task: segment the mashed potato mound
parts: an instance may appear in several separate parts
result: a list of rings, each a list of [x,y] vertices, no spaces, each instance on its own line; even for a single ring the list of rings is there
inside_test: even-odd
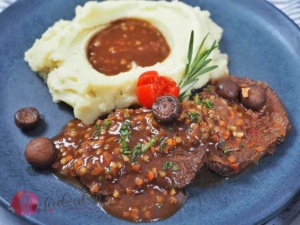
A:
[[[171,2],[159,1],[124,1],[87,2],[84,6],[77,6],[75,19],[69,21],[63,20],[58,21],[43,34],[25,54],[25,59],[29,64],[32,70],[36,72],[44,79],[55,102],[63,101],[73,107],[75,117],[88,124],[93,122],[100,116],[106,114],[116,108],[124,108],[138,102],[135,93],[137,79],[143,71],[156,70],[159,74],[171,77],[178,83],[182,79],[187,61],[187,51],[191,31],[194,30],[194,53],[199,46],[204,37],[209,33],[205,45],[210,46],[214,40],[221,41],[222,29],[211,20],[209,11],[201,11],[199,7],[192,7],[184,3],[176,1]],[[129,71],[120,73],[114,76],[107,76],[93,69],[86,56],[87,46],[92,36],[110,24],[110,22],[122,18],[138,18],[149,22],[162,32],[170,46],[171,52],[163,62],[147,67],[135,67]],[[219,49],[215,49],[210,56],[214,60],[210,63],[218,66],[218,68],[202,76],[195,87],[200,87],[207,83],[210,78],[214,78],[229,74],[227,66],[228,60],[226,54],[221,54]]]

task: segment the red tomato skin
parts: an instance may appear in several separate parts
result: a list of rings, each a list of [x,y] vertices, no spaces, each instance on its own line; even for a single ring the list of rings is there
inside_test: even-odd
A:
[[[163,94],[166,95],[171,95],[175,97],[178,97],[180,92],[180,88],[177,86],[173,86],[175,87],[169,87],[168,90]]]
[[[156,93],[155,92],[155,87],[154,89],[153,85],[149,84],[150,85],[144,85],[137,87],[136,91],[136,95],[139,102],[142,106],[146,107],[151,108],[154,102],[157,97]]]
[[[175,81],[172,79],[168,77],[164,76],[159,76],[158,80],[160,80],[157,82],[172,86],[176,86],[177,85]]]
[[[164,76],[160,76],[157,72],[158,71],[148,71],[141,74],[137,83],[136,95],[139,102],[142,106],[151,108],[156,98],[163,95],[171,95],[177,97],[179,96],[180,89],[174,80],[168,77]]]
[[[137,86],[139,86],[143,85],[156,83],[158,80],[159,75],[158,75],[157,71],[149,71],[142,73],[139,78],[138,81]]]

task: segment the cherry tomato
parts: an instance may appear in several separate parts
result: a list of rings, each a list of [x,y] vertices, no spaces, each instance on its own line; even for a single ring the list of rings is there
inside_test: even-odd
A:
[[[137,86],[136,93],[137,97],[140,104],[145,107],[152,107],[153,104],[156,98],[157,97],[155,93],[156,93],[154,86],[151,84],[147,84],[149,85],[145,85],[138,87]]]
[[[180,88],[177,86],[175,81],[168,77],[164,76],[160,76],[157,72],[158,71],[148,71],[142,74],[141,74],[137,83],[136,95],[140,104],[145,107],[152,107],[153,104],[156,98],[163,95],[172,95],[176,97],[178,97],[179,96]]]
[[[149,71],[142,73],[139,78],[137,85],[138,86],[149,84],[152,84],[157,82],[158,80],[159,75],[158,75],[157,71]]]

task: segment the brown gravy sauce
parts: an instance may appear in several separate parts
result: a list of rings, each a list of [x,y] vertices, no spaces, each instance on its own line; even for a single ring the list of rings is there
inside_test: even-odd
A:
[[[89,188],[92,194],[105,196],[102,202],[103,209],[114,216],[136,222],[140,222],[161,220],[170,216],[180,208],[186,199],[183,189],[190,181],[180,186],[176,176],[181,171],[174,168],[174,162],[178,163],[174,157],[184,153],[192,154],[198,152],[198,148],[202,146],[207,153],[207,161],[211,152],[215,152],[212,159],[224,164],[231,173],[242,170],[245,154],[250,154],[253,160],[260,154],[258,147],[264,143],[252,142],[260,137],[252,135],[252,132],[264,132],[268,126],[282,126],[276,120],[271,123],[259,123],[258,118],[267,120],[272,117],[245,108],[239,103],[230,102],[216,96],[214,85],[208,85],[197,96],[193,101],[182,101],[183,110],[179,120],[170,125],[159,124],[153,117],[151,110],[146,108],[130,109],[119,109],[112,113],[105,119],[100,119],[94,124],[87,126],[80,121],[75,119],[67,124],[59,135],[53,139],[59,154],[57,161],[52,166],[54,171],[62,173],[66,177],[79,177],[81,183]],[[193,181],[193,185],[201,188],[205,188],[223,181],[223,178],[203,168]],[[195,154],[191,157],[179,159],[188,160],[188,164],[199,165],[193,162]],[[142,143],[143,148],[148,145],[144,150],[140,149],[136,152],[137,143]],[[185,169],[184,178],[188,175],[189,171]],[[163,166],[168,162],[168,167]],[[280,128],[274,131],[280,132]]]
[[[157,186],[151,186],[147,189],[140,195],[124,195],[121,199],[117,199],[113,197],[103,196],[98,196],[92,195],[87,187],[83,185],[78,177],[65,176],[60,173],[60,171],[53,171],[56,178],[65,182],[71,186],[78,189],[84,193],[84,194],[89,195],[92,201],[99,206],[100,209],[109,214],[115,217],[135,222],[141,222],[145,221],[150,222],[160,221],[161,220],[169,217],[177,212],[183,205],[188,197],[188,193],[185,189],[177,190],[176,194],[171,194],[162,189]],[[163,207],[167,210],[162,210]]]
[[[180,184],[176,175],[180,174],[180,161],[175,157],[187,153],[193,157],[179,158],[187,164],[198,165],[198,163],[193,163],[197,152],[203,147],[206,152],[206,163],[210,160],[219,162],[231,175],[245,168],[245,157],[255,162],[259,159],[263,145],[268,143],[262,142],[260,136],[256,133],[265,134],[267,130],[272,137],[280,137],[283,122],[276,120],[271,120],[273,112],[269,110],[270,102],[265,107],[265,111],[257,112],[244,108],[241,103],[230,102],[217,96],[214,85],[208,85],[191,101],[182,101],[182,113],[178,120],[171,125],[159,124],[153,117],[151,110],[146,108],[130,109],[119,109],[112,113],[105,119],[100,119],[94,124],[86,126],[78,120],[74,120],[68,123],[59,135],[53,139],[59,154],[57,161],[53,165],[54,170],[62,173],[67,177],[79,177],[81,183],[89,188],[92,194],[105,196],[102,203],[102,208],[112,215],[131,221],[140,222],[161,220],[170,216],[180,208],[184,202],[186,197],[182,189],[191,181]],[[202,168],[193,181],[193,185],[201,188],[205,188],[223,181],[225,179]],[[143,150],[138,148],[137,143],[148,147]],[[190,170],[185,170],[184,177],[188,176]],[[179,170],[174,168],[174,161],[178,166]],[[168,161],[168,167],[164,166]]]
[[[227,124],[234,124],[238,114],[238,110],[245,110],[239,106],[231,115],[224,109],[227,103],[223,99],[218,99],[213,95],[205,92],[200,94],[205,101],[198,103],[194,101],[182,102],[184,119],[169,126],[160,124],[154,119],[150,109],[143,108],[135,109],[121,109],[108,115],[106,119],[99,120],[94,124],[88,126],[76,119],[68,123],[63,129],[60,134],[53,139],[56,147],[60,152],[57,162],[53,164],[54,171],[62,173],[66,178],[77,176],[82,184],[88,187],[93,195],[101,195],[106,197],[96,199],[104,199],[101,203],[104,210],[117,217],[136,222],[154,221],[165,219],[180,209],[186,198],[185,194],[182,189],[172,183],[166,187],[166,181],[172,181],[176,173],[171,169],[164,169],[162,165],[171,159],[167,157],[181,150],[194,152],[199,145],[211,150],[224,139],[228,141],[237,139],[227,130]],[[193,183],[200,188],[205,186],[200,181],[207,183],[216,183],[223,180],[216,176],[205,177],[200,179],[200,174]],[[133,161],[133,153],[137,143],[141,142],[146,147],[153,137],[156,141],[148,149],[135,156]],[[223,128],[219,126],[221,116],[225,120]],[[122,144],[122,140],[126,140],[130,135],[128,146]],[[122,148],[130,149],[129,156]],[[198,116],[207,115],[203,121]],[[213,108],[204,103],[213,103]],[[220,150],[220,154],[230,155]],[[168,140],[163,142],[158,140]]]
[[[96,124],[88,125],[84,125],[81,121],[76,119],[68,123],[63,129],[60,134],[53,138],[56,148],[59,149],[59,157],[52,167],[55,173],[61,175],[62,179],[70,183],[74,177],[78,177],[81,183],[89,188],[90,192],[98,199],[102,199],[101,204],[103,209],[110,214],[120,218],[135,222],[162,220],[172,215],[181,208],[187,197],[186,193],[182,188],[178,188],[173,182],[173,178],[176,171],[172,169],[163,168],[162,164],[164,165],[169,160],[168,156],[173,152],[177,151],[172,141],[171,145],[167,144],[162,145],[161,137],[172,137],[188,129],[192,122],[184,123],[174,129],[169,129],[169,127],[159,126],[153,118],[149,109],[142,108],[136,110],[130,109],[126,110],[118,110],[114,113],[109,115],[107,119],[103,120],[98,120]],[[144,152],[136,155],[135,160],[132,157],[133,151],[128,155],[120,149],[120,134],[125,134],[129,129],[127,121],[130,121],[131,136],[128,148],[134,150],[137,142],[149,143],[154,133],[156,134],[156,142]],[[191,137],[187,135],[181,138],[179,146],[186,149],[195,144],[190,143]],[[156,185],[157,180],[162,186]],[[78,182],[74,185],[78,187]]]
[[[146,189],[143,194],[137,195],[126,195],[122,196],[122,199],[118,199],[111,197],[106,198],[102,203],[102,207],[105,211],[114,216],[123,219],[136,222],[144,222],[142,221],[153,222],[158,221],[169,217],[178,211],[181,206],[183,205],[186,200],[187,196],[186,192],[183,190],[177,191],[176,194],[172,194],[156,186],[153,186]]]
[[[170,49],[166,40],[162,33],[152,25],[146,21],[132,18],[124,18],[112,22],[108,27],[100,31],[93,36],[88,45],[87,52],[87,57],[94,69],[106,75],[114,75],[128,71],[132,68],[133,63],[141,67],[152,66],[158,62],[162,62],[170,54]]]

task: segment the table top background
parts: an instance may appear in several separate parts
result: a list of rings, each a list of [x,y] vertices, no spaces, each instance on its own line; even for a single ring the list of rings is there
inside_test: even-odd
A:
[[[278,215],[268,222],[266,225],[300,225],[300,192],[294,200],[291,205],[284,210]],[[284,13],[300,27],[300,0],[266,0],[282,11]],[[7,225],[30,225],[30,223],[25,221],[17,216],[18,215],[13,214],[6,209],[0,206],[0,225],[4,224]],[[0,0],[0,13],[6,8],[18,0]]]

